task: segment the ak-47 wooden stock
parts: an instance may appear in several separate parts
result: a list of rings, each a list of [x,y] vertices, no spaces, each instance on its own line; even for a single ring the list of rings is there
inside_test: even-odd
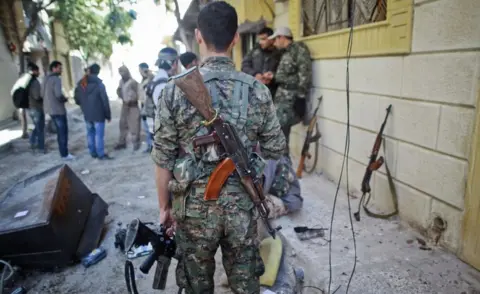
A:
[[[302,177],[302,174],[305,169],[305,160],[311,158],[312,156],[309,151],[310,144],[318,141],[321,135],[318,131],[317,123],[317,114],[321,100],[322,100],[323,96],[318,97],[318,103],[308,127],[305,140],[302,148],[300,161],[296,172],[297,177],[300,178]],[[317,159],[317,154],[318,150],[315,150],[315,155],[312,169],[309,171],[314,171]],[[315,135],[313,135],[314,128],[317,127],[317,131]]]
[[[180,90],[184,92],[188,100],[200,113],[205,119],[204,125],[212,127],[216,133],[216,136],[214,135],[203,141],[214,141],[217,136],[225,152],[225,158],[215,170],[209,178],[204,196],[205,199],[216,199],[227,178],[233,173],[232,165],[233,165],[247,194],[255,205],[259,214],[272,237],[275,238],[276,233],[281,227],[273,229],[268,220],[269,211],[260,181],[254,170],[249,167],[249,160],[247,152],[233,127],[229,123],[224,121],[212,107],[211,97],[196,66],[186,72],[174,78],[174,83]]]
[[[378,157],[379,152],[383,139],[383,134],[386,123],[389,115],[391,111],[392,105],[389,105],[386,110],[386,114],[385,118],[377,135],[370,157],[369,162],[366,168],[364,176],[362,180],[361,187],[362,196],[359,202],[358,211],[354,213],[354,216],[357,221],[360,221],[360,212],[362,205],[366,213],[366,214],[372,217],[386,219],[394,215],[398,212],[398,203],[397,198],[396,191],[390,171],[387,165],[383,156]],[[395,208],[393,212],[388,214],[381,214],[375,213],[369,210],[367,206],[370,200],[370,191],[371,193],[370,181],[374,171],[378,170],[385,162],[385,168],[386,168],[388,184],[391,191]],[[384,146],[384,152],[385,150],[385,144]]]

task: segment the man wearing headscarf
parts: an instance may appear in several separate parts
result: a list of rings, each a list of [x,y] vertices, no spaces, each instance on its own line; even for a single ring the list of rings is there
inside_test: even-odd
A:
[[[127,67],[124,65],[119,68],[119,72],[121,79],[117,91],[117,95],[123,101],[121,111],[119,127],[120,131],[120,136],[117,145],[115,146],[115,150],[126,149],[126,142],[127,134],[130,133],[134,151],[138,150],[140,147],[140,121],[141,121],[139,105],[138,101],[139,97],[139,83],[133,79]]]

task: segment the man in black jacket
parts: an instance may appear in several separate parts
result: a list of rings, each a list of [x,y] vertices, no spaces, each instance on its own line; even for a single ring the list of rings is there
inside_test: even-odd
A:
[[[89,67],[89,72],[86,85],[79,82],[75,90],[75,101],[81,107],[86,123],[88,148],[91,156],[100,160],[111,159],[111,157],[104,151],[104,141],[105,121],[110,122],[111,118],[111,114],[109,102],[105,87],[102,81],[98,76],[101,67],[97,64],[94,64]]]
[[[34,124],[34,128],[30,135],[30,144],[33,151],[37,150],[41,153],[45,153],[45,137],[44,133],[45,127],[45,116],[43,108],[43,100],[41,96],[41,85],[38,80],[39,74],[39,67],[33,63],[29,63],[28,66],[29,73],[33,76],[28,90],[29,106],[28,113]]]
[[[267,79],[264,73],[271,72],[275,73],[283,52],[275,48],[274,41],[268,38],[273,35],[273,31],[271,28],[265,27],[257,35],[259,44],[249,52],[244,58],[242,62],[242,71],[253,76],[258,80],[265,84],[269,89],[273,98],[276,90],[276,84],[271,79]]]

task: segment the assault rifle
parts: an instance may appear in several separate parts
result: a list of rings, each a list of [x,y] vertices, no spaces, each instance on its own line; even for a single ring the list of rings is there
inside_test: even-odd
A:
[[[317,113],[323,96],[318,97],[318,104],[314,111],[312,119],[311,119],[308,127],[306,137],[302,149],[301,153],[301,157],[297,169],[296,174],[298,178],[301,178],[304,170],[310,173],[315,169],[318,157],[318,140],[320,139],[321,135],[318,128],[317,119]],[[305,162],[306,159],[311,159],[312,155],[309,153],[310,143],[315,143],[314,160],[312,166],[309,170],[306,169]],[[316,128],[316,132],[313,136],[313,132],[314,127]]]
[[[354,213],[354,216],[357,221],[360,221],[360,212],[362,205],[367,215],[373,217],[386,219],[394,215],[398,212],[398,207],[395,187],[387,164],[383,156],[381,156],[377,159],[378,154],[383,140],[383,132],[389,115],[391,111],[392,105],[389,105],[386,111],[386,115],[379,132],[377,135],[370,157],[362,182],[361,187],[362,196],[359,202],[358,211]],[[371,212],[367,207],[370,200],[370,191],[371,193],[370,180],[372,175],[374,171],[378,170],[385,162],[387,177],[394,202],[395,207],[395,211],[391,213],[387,214],[379,214]],[[385,144],[383,144],[384,154],[385,152]],[[365,204],[363,204],[365,197],[367,197]]]
[[[151,242],[153,249],[153,251],[141,265],[139,270],[146,275],[156,261],[157,263],[155,274],[152,286],[153,289],[164,290],[166,286],[168,271],[171,263],[171,259],[175,256],[176,248],[176,243],[173,237],[168,236],[164,227],[160,225],[160,229],[155,231],[146,226],[149,223],[143,223],[138,219],[134,219],[128,226],[124,236],[124,248],[128,251],[134,246],[144,246]],[[125,277],[128,293],[138,294],[136,285],[133,265],[128,259],[125,264]]]
[[[219,142],[225,152],[224,158],[211,174],[204,193],[204,199],[209,200],[213,200],[217,199],[222,187],[230,175],[236,171],[245,190],[256,207],[271,236],[275,238],[276,232],[282,227],[272,228],[268,220],[269,210],[267,206],[260,179],[256,174],[255,170],[251,168],[247,153],[234,127],[222,119],[218,112],[212,108],[212,100],[201,75],[197,67],[194,67],[184,73],[179,75],[174,78],[174,82],[177,87],[184,92],[189,102],[196,108],[206,121],[204,123],[205,126],[212,126],[214,131],[209,135],[203,143],[208,142]]]

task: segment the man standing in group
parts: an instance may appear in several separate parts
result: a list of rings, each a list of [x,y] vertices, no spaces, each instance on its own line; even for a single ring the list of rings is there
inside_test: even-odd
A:
[[[169,78],[177,73],[178,65],[178,52],[174,48],[166,47],[160,50],[156,64],[158,67],[158,71],[155,77],[152,82],[148,87],[152,97],[155,104],[156,109],[158,109],[158,103],[160,95],[166,84]]]
[[[176,239],[181,259],[177,267],[177,283],[187,294],[196,293],[214,293],[215,254],[220,244],[222,250],[223,262],[233,293],[260,293],[258,266],[259,259],[258,249],[255,243],[257,231],[257,226],[253,211],[254,205],[245,191],[236,172],[226,182],[217,201],[204,201],[204,190],[210,174],[220,161],[214,143],[199,152],[193,150],[192,137],[209,133],[209,128],[201,123],[204,119],[200,114],[187,100],[184,93],[171,82],[167,84],[160,97],[155,122],[154,148],[151,155],[156,165],[156,180],[160,211],[160,223],[168,227],[176,220]],[[275,108],[268,88],[250,76],[236,71],[233,61],[229,57],[233,47],[238,40],[238,20],[235,8],[223,1],[208,3],[199,13],[195,34],[201,54],[205,58],[200,69],[201,75],[211,77],[205,82],[212,96],[214,107],[219,113],[237,132],[250,160],[254,159],[253,148],[259,141],[262,154],[268,159],[278,159],[285,149],[285,140],[275,113]],[[174,195],[172,202],[173,216],[169,205],[169,189]],[[262,167],[260,161],[256,160],[253,168]]]
[[[288,143],[287,144],[286,155],[290,156],[288,146],[291,127],[302,120],[306,111],[306,98],[310,90],[311,84],[312,67],[310,53],[308,48],[303,42],[294,42],[292,34],[290,29],[286,27],[279,27],[269,39],[276,40],[274,44],[276,48],[285,51],[281,59],[276,72],[268,72],[265,78],[274,80],[278,87],[273,100],[277,109],[277,115]]]
[[[34,128],[30,135],[30,144],[33,151],[38,150],[39,153],[45,153],[45,116],[43,108],[43,101],[41,93],[41,85],[38,80],[39,74],[39,68],[35,63],[30,63],[28,66],[29,73],[32,75],[32,79],[30,83],[29,90],[29,110],[28,108],[29,115],[32,120],[34,124]]]
[[[98,76],[101,67],[97,64],[94,64],[89,67],[86,81],[82,79],[78,84],[75,90],[75,101],[81,108],[85,119],[87,135],[87,143],[90,155],[94,158],[101,160],[111,159],[111,157],[105,152],[104,143],[105,121],[111,122],[111,114],[108,96],[106,92],[106,89],[102,81]]]
[[[120,134],[118,142],[114,149],[116,150],[125,149],[127,145],[126,141],[128,133],[131,135],[134,152],[140,148],[140,126],[141,122],[140,111],[138,103],[139,95],[139,83],[133,79],[127,67],[123,65],[119,69],[119,73],[121,78],[117,92],[118,97],[123,101],[122,105],[119,124]]]
[[[62,72],[62,64],[58,61],[53,61],[50,65],[50,74],[45,79],[43,85],[43,91],[44,107],[45,113],[49,114],[56,128],[58,145],[61,157],[65,160],[72,160],[76,158],[68,152],[68,127],[65,103],[69,100],[63,95],[62,88],[61,74]]]
[[[146,135],[146,139],[147,147],[144,153],[150,153],[152,148],[153,136],[152,130],[148,123],[147,118],[152,119],[154,118],[155,109],[153,100],[149,97],[147,97],[147,88],[149,84],[150,84],[154,77],[153,73],[149,69],[148,63],[140,63],[139,66],[139,71],[142,77],[139,89],[139,100],[141,104],[141,112],[142,126]]]
[[[244,58],[242,62],[242,71],[253,76],[258,80],[267,85],[273,97],[274,97],[276,88],[275,82],[265,76],[265,73],[270,72],[275,73],[282,54],[282,50],[277,50],[274,45],[274,40],[268,38],[273,34],[272,28],[264,27],[257,35],[258,41],[258,45],[249,52]]]
[[[180,61],[183,67],[188,70],[189,69],[193,67],[198,65],[198,59],[196,55],[192,52],[185,52],[179,56]]]

